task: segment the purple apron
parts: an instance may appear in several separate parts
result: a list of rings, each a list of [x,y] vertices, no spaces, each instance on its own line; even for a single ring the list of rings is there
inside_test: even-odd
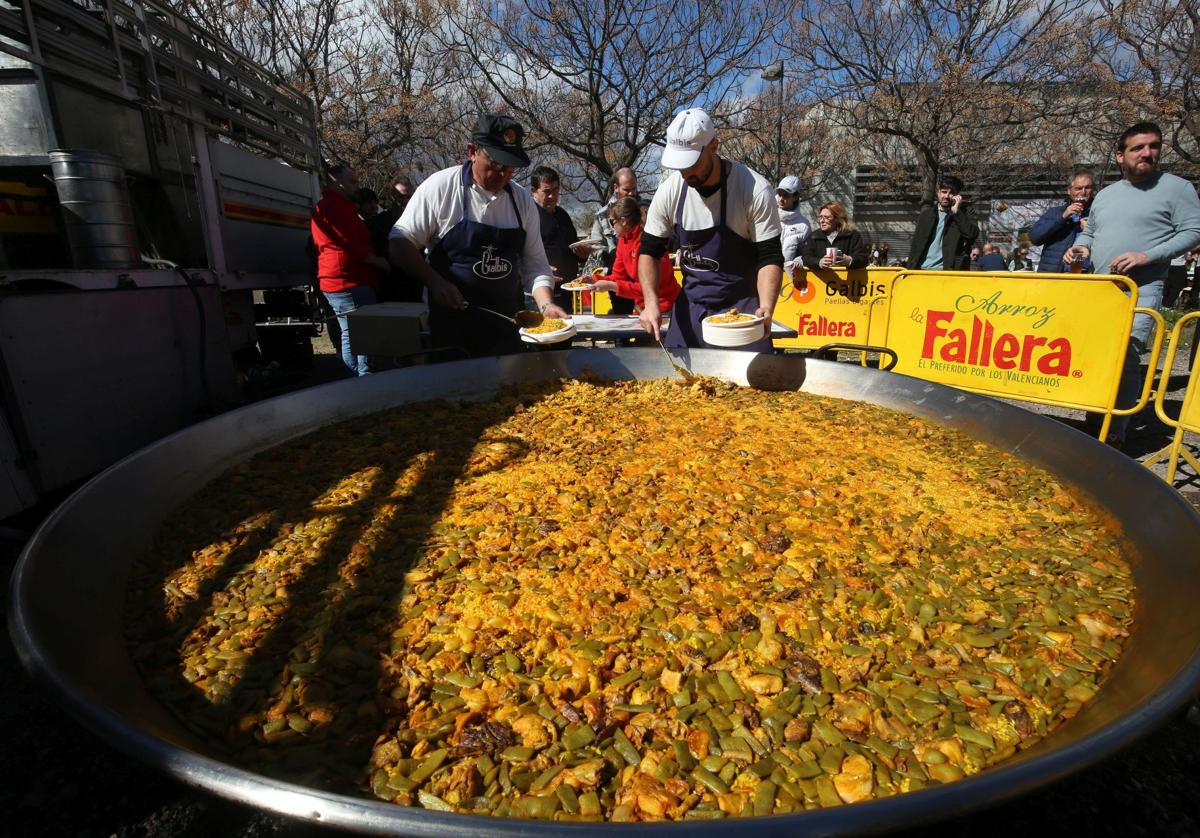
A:
[[[702,338],[702,318],[734,308],[753,315],[759,306],[757,287],[757,252],[754,244],[725,226],[728,166],[722,161],[720,192],[720,212],[716,226],[700,230],[685,230],[683,223],[684,205],[689,186],[684,182],[675,213],[675,228],[679,243],[679,262],[684,279],[682,292],[676,300],[664,343],[669,348],[710,347]],[[772,352],[771,340],[765,338],[736,349],[759,352]]]
[[[458,288],[470,306],[465,310],[454,310],[435,305],[430,305],[430,327],[435,347],[457,346],[466,349],[472,357],[518,353],[524,348],[516,326],[507,324],[493,315],[470,308],[476,304],[509,315],[523,308],[523,293],[518,268],[526,236],[511,185],[504,186],[518,220],[518,227],[508,230],[468,219],[469,191],[473,182],[469,162],[463,165],[461,178],[463,218],[430,250],[430,265],[440,275]]]

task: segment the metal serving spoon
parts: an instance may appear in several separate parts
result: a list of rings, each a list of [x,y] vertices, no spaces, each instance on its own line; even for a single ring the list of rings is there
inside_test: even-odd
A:
[[[501,313],[481,306],[475,305],[473,308],[489,313],[508,321],[514,324],[520,328],[531,328],[539,325],[545,320],[544,315],[536,311],[526,310],[519,311],[512,318]]]
[[[697,380],[697,376],[689,370],[678,363],[670,352],[666,348],[660,338],[657,342],[660,347],[667,356],[673,368],[683,377],[686,382],[691,383]]]

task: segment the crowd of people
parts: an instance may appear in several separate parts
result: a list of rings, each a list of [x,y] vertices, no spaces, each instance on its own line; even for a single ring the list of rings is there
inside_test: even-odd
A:
[[[427,300],[434,347],[458,347],[474,357],[520,351],[518,331],[479,309],[509,313],[532,307],[547,316],[565,317],[568,299],[559,286],[574,279],[616,296],[615,310],[636,313],[645,331],[669,347],[703,347],[702,319],[733,308],[771,322],[784,272],[889,265],[888,243],[869,243],[837,200],[820,205],[815,229],[798,207],[803,184],[790,174],[774,187],[749,167],[721,155],[718,129],[704,109],[682,110],[668,128],[661,164],[667,172],[650,199],[641,198],[633,169],[614,172],[609,200],[596,214],[588,239],[581,240],[570,216],[560,205],[561,176],[548,166],[533,168],[525,186],[513,176],[530,165],[521,124],[503,114],[482,114],[474,126],[463,163],[436,172],[418,184],[398,179],[385,209],[376,194],[359,188],[354,171],[335,165],[311,221],[321,289],[343,328],[342,357],[350,371],[370,372],[370,359],[350,353],[344,315],[354,308],[381,300]],[[1008,258],[994,243],[977,244],[981,229],[958,177],[946,174],[939,179],[934,202],[919,210],[905,266],[919,270],[1117,273],[1130,277],[1138,287],[1138,306],[1153,308],[1195,297],[1200,235],[1200,199],[1191,183],[1158,169],[1163,133],[1154,123],[1141,122],[1124,131],[1114,150],[1122,178],[1097,193],[1093,172],[1077,168],[1068,180],[1065,203],[1048,208]],[[1141,382],[1136,370],[1151,329],[1150,317],[1136,316],[1117,406],[1133,405]],[[604,271],[580,277],[588,258],[600,261]],[[742,348],[753,351],[771,349],[766,328],[761,339]],[[1119,444],[1127,423],[1117,416],[1112,436]],[[1029,246],[1042,248],[1035,266]],[[661,318],[670,311],[670,325],[663,331]]]

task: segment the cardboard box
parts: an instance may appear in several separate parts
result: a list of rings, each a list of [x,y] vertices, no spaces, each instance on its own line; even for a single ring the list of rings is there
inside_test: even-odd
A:
[[[420,352],[425,346],[422,335],[428,333],[428,307],[423,303],[385,302],[358,308],[347,315],[351,351],[355,354],[383,356],[397,356]]]

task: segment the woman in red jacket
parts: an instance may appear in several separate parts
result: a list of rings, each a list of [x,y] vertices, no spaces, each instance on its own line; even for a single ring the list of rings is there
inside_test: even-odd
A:
[[[328,181],[321,200],[315,206],[311,221],[311,234],[317,253],[319,287],[336,315],[340,328],[341,357],[349,372],[365,376],[370,370],[368,356],[351,353],[347,314],[357,308],[379,302],[376,294],[381,272],[390,269],[387,261],[374,253],[367,226],[359,215],[356,202],[360,186],[356,173],[346,165],[335,165],[328,170]]]
[[[592,290],[612,292],[621,297],[633,299],[637,310],[644,306],[644,299],[638,278],[637,266],[642,230],[641,208],[637,200],[631,197],[623,197],[608,209],[609,218],[618,237],[617,249],[611,273],[591,284]],[[673,264],[665,253],[660,261],[659,306],[662,312],[669,311],[681,290],[675,278]]]

